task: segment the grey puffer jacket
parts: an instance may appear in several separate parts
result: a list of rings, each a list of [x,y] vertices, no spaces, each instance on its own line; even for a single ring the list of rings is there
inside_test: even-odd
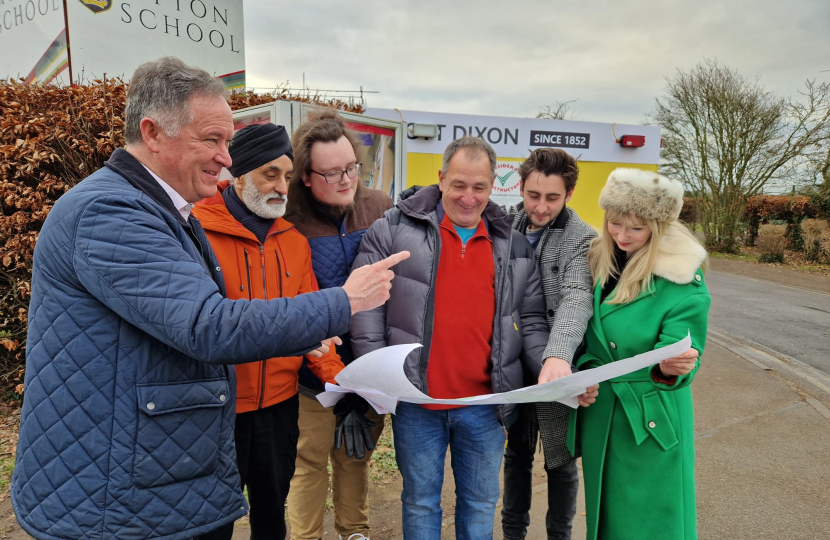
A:
[[[439,204],[442,196],[437,185],[425,187],[416,186],[403,193],[396,208],[391,209],[372,225],[364,236],[355,263],[356,268],[373,263],[399,251],[410,251],[411,257],[392,268],[396,276],[392,283],[391,296],[387,304],[373,310],[353,315],[351,329],[353,351],[356,358],[385,346],[414,343],[420,343],[424,346],[412,352],[406,360],[405,368],[408,379],[421,391],[428,394],[427,373],[434,317],[434,286],[441,248],[439,226],[441,220]],[[496,204],[489,202],[483,214],[493,243],[493,253],[496,272],[496,314],[491,349],[493,392],[500,393],[524,387],[523,367],[538,378],[549,333],[544,312],[545,308],[540,275],[531,246],[523,235],[511,228],[512,218],[504,214]],[[504,405],[497,408],[499,418],[505,426],[511,425],[517,412],[514,405]]]

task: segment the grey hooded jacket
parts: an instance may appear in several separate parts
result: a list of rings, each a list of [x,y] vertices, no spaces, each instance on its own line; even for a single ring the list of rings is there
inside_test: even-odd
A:
[[[355,268],[376,262],[394,253],[405,250],[410,251],[411,257],[391,269],[397,274],[392,283],[390,299],[383,307],[353,315],[351,330],[353,350],[356,358],[385,346],[414,343],[420,343],[424,346],[412,352],[405,362],[406,374],[415,387],[428,395],[427,374],[434,317],[435,286],[440,251],[441,193],[437,185],[425,187],[416,186],[403,193],[396,207],[388,211],[370,227],[363,239],[355,263]],[[500,393],[524,387],[523,367],[538,378],[549,335],[539,272],[531,245],[521,233],[512,230],[512,217],[505,215],[496,204],[489,202],[483,214],[492,241],[495,270],[496,310],[491,348],[492,370],[491,375],[493,392]],[[507,427],[514,421],[516,410],[512,404],[497,407],[498,418]]]

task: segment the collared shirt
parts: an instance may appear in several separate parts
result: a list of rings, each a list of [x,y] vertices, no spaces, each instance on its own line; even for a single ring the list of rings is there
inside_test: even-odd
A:
[[[150,174],[160,185],[170,198],[173,204],[185,221],[187,221],[193,207],[193,204],[189,203],[176,191],[151,170],[142,164]]]

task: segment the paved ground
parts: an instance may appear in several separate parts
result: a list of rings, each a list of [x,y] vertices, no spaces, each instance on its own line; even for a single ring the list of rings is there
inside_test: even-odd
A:
[[[696,413],[696,471],[699,539],[764,540],[801,539],[826,540],[830,535],[830,490],[830,418],[830,398],[822,404],[781,378],[775,371],[764,370],[710,341],[707,346],[703,366],[693,385]],[[540,503],[531,509],[531,526],[526,540],[544,540],[545,485],[543,474],[537,474],[534,498]],[[584,502],[580,493],[578,513],[574,526],[573,539],[585,538]],[[448,519],[443,540],[455,538],[451,519]],[[496,538],[501,538],[500,518],[497,514],[495,522]]]
[[[830,354],[827,347],[830,342],[830,286],[827,293],[821,290],[824,280],[814,279],[813,275],[808,279],[801,273],[794,277],[773,267],[754,264],[724,265],[733,261],[715,260],[712,269],[707,275],[707,281],[712,297],[712,308],[710,314],[710,324],[733,335],[742,337],[777,352],[807,364],[830,375]],[[805,284],[819,290],[806,289]],[[761,267],[764,273],[758,272],[756,267]]]

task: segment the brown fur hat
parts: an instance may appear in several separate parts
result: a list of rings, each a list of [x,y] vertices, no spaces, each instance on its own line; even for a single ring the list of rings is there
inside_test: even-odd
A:
[[[681,182],[666,177],[655,172],[630,168],[616,168],[610,175],[605,186],[600,193],[599,202],[600,207],[604,210],[610,207],[627,214],[631,214],[644,219],[655,219],[659,221],[674,221],[678,219],[683,203],[684,188]]]

